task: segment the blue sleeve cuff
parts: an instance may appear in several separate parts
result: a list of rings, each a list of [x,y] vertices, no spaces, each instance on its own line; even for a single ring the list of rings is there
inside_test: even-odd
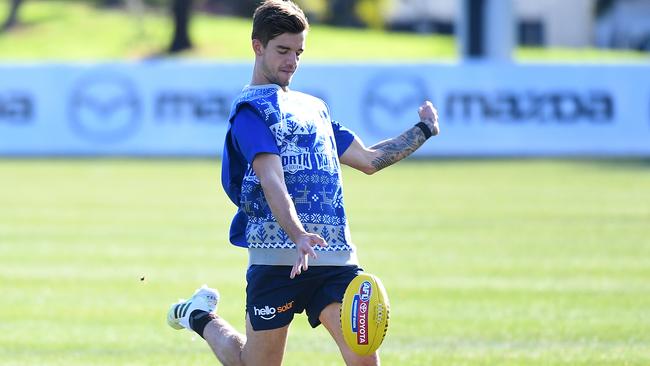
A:
[[[237,146],[248,163],[251,164],[256,156],[261,153],[269,153],[279,155],[279,150],[276,143],[275,138],[268,127],[263,120],[252,107],[245,105],[238,112],[234,118],[232,124],[232,134],[234,142]]]
[[[332,125],[335,139],[336,143],[337,153],[339,157],[347,150],[354,140],[356,136],[351,130],[343,126],[336,121],[332,121]]]

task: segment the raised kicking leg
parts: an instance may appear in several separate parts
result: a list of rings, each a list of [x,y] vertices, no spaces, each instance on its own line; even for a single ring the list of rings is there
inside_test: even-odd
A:
[[[246,322],[246,337],[237,331],[224,319],[214,313],[219,298],[218,291],[203,286],[189,300],[177,302],[170,308],[167,319],[170,326],[176,329],[187,329],[195,331],[204,338],[220,362],[226,366],[280,366],[284,355],[289,325],[277,329],[260,331],[254,331],[247,315]]]
[[[281,366],[285,349],[288,332],[288,325],[278,329],[259,331],[254,331],[247,316],[246,333],[246,337],[237,332],[231,325],[222,318],[216,315],[206,326],[203,332],[204,338],[211,348],[213,352],[222,364],[228,366],[237,366],[241,365],[252,366]]]

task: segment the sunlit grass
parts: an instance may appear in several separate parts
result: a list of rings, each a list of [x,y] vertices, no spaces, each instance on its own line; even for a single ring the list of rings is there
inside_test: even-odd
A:
[[[346,168],[344,192],[352,233],[364,269],[381,276],[392,301],[391,326],[381,354],[386,365],[646,365],[650,363],[650,225],[650,166],[647,161],[442,160],[406,162],[370,177]],[[219,162],[206,160],[0,160],[0,284],[0,365],[195,365],[216,363],[207,346],[196,336],[168,328],[164,321],[167,305],[205,283],[218,287],[222,295],[218,313],[243,330],[246,251],[227,244],[227,230],[234,208],[219,186]],[[342,365],[336,347],[322,328],[311,330],[302,314],[292,324],[285,365]]]

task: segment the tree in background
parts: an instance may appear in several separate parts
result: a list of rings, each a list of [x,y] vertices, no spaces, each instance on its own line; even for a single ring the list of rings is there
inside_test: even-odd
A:
[[[174,22],[174,31],[171,43],[166,52],[172,54],[184,51],[192,48],[193,46],[189,32],[189,28],[193,9],[193,0],[171,0],[171,11]],[[262,0],[205,0],[200,3],[207,9],[215,8],[225,10],[239,16],[251,17],[255,9]]]
[[[357,0],[357,4],[355,10],[358,17],[363,24],[370,28],[377,29],[384,29],[386,24],[386,16],[388,13],[391,5],[389,0]]]
[[[599,17],[603,15],[608,11],[611,9],[615,2],[615,0],[597,0],[594,8],[596,17]]]
[[[385,16],[390,6],[390,0],[294,0],[304,9],[309,18],[310,22],[323,22],[334,26],[353,27],[368,27],[376,29],[383,29],[385,25]]]
[[[233,3],[235,14],[243,17],[252,18],[254,11],[261,1],[259,0],[238,0],[230,2]]]
[[[123,4],[122,0],[102,0],[98,2],[100,6],[109,8],[112,7],[118,7],[122,5],[124,5]]]
[[[189,27],[191,19],[193,0],[172,0],[171,5],[171,9],[174,22],[174,31],[171,43],[167,51],[171,54],[180,52],[186,50],[191,49],[193,46],[189,33]]]
[[[363,24],[358,17],[356,11],[357,0],[331,0],[327,2],[328,8],[326,23],[337,26],[352,27],[361,27]]]
[[[12,28],[18,24],[18,13],[21,6],[24,0],[11,0],[9,13],[6,20],[4,22],[0,31],[6,31]]]

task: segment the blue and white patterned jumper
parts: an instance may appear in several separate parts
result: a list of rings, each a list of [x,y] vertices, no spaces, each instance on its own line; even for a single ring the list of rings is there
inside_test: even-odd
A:
[[[323,248],[316,246],[318,260],[310,260],[310,265],[347,265],[358,264],[354,245],[352,244],[343,202],[342,179],[333,126],[327,106],[322,100],[306,94],[294,91],[283,91],[278,85],[246,86],[233,104],[229,119],[231,123],[242,105],[246,104],[254,108],[274,136],[281,158],[286,186],[295,206],[298,216],[306,231],[322,236],[329,245]],[[228,134],[224,151],[222,180],[229,197],[239,208],[231,227],[231,241],[236,245],[248,247],[249,253],[249,264],[294,265],[296,258],[295,245],[275,219],[265,198],[261,185],[250,164],[245,161],[233,162],[233,147],[229,145],[230,134]]]

